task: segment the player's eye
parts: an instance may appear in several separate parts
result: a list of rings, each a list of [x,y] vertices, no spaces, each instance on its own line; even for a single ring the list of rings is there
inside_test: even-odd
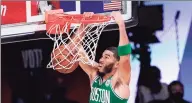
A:
[[[105,59],[109,59],[109,56],[105,56]]]

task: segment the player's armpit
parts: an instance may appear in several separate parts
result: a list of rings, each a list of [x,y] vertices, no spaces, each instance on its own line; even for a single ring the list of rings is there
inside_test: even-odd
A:
[[[130,82],[131,70],[130,59],[130,55],[125,55],[127,56],[123,56],[120,58],[119,67],[117,71],[118,75],[118,79],[119,77],[124,84],[128,84],[128,86]]]
[[[121,57],[121,62],[119,62],[119,67],[118,67],[116,72],[113,77],[114,82],[117,83],[119,81],[125,85],[129,85],[130,81],[131,73],[131,68],[130,64],[129,55]]]

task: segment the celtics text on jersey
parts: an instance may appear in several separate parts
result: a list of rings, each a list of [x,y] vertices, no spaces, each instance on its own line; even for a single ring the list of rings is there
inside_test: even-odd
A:
[[[111,78],[113,77],[111,77],[104,82],[102,84],[102,78],[98,76],[93,80],[91,87],[90,99],[89,102],[92,103],[127,103],[128,99],[124,99],[118,96],[113,89],[111,83]]]

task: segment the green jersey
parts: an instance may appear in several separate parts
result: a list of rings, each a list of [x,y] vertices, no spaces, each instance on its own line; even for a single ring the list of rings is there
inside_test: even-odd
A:
[[[91,87],[91,91],[90,96],[89,103],[127,103],[128,99],[124,99],[118,96],[113,89],[111,83],[111,77],[104,82],[102,84],[102,78],[98,76],[93,80]]]

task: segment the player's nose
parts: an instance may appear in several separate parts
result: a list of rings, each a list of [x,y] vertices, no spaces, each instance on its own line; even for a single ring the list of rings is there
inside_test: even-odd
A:
[[[104,61],[101,57],[99,60],[99,64],[100,62],[102,64]]]

